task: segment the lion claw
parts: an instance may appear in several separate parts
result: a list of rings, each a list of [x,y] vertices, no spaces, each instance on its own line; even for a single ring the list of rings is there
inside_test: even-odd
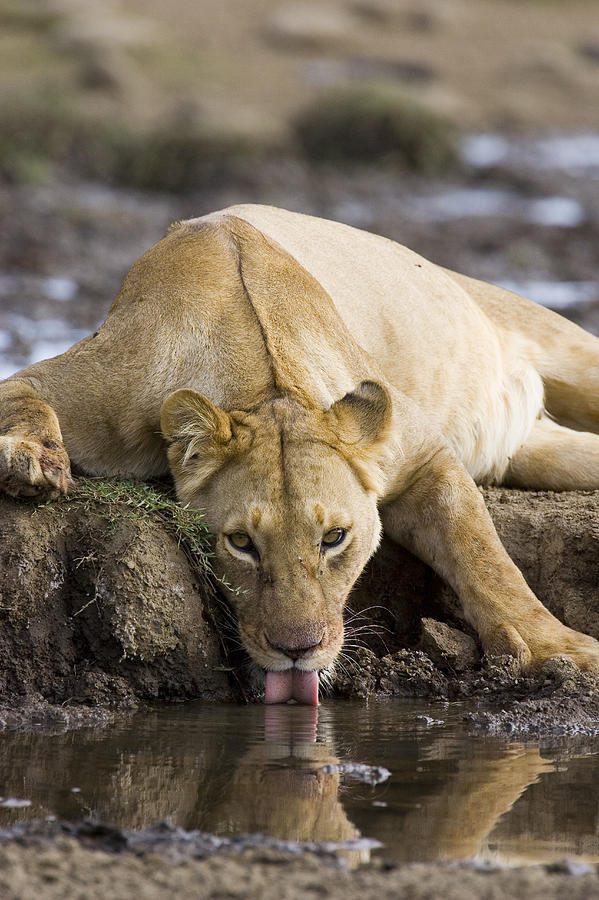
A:
[[[72,483],[69,459],[63,444],[55,441],[46,442],[34,435],[21,435],[9,434],[0,437],[0,485],[7,494],[14,497],[41,497],[54,498],[67,492]]]

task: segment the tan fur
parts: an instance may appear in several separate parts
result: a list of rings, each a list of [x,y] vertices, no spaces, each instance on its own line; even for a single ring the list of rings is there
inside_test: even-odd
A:
[[[243,591],[235,599],[242,638],[253,658],[266,669],[305,668],[320,669],[333,662],[343,642],[343,606],[350,590],[377,545],[382,529],[425,559],[454,587],[487,652],[513,652],[525,666],[535,667],[554,654],[566,653],[582,666],[599,666],[599,643],[558,623],[534,596],[501,545],[474,482],[510,483],[542,489],[599,488],[599,436],[599,394],[599,341],[559,317],[507,291],[443,270],[391,241],[335,223],[265,207],[247,205],[176,225],[131,268],[101,330],[56,358],[32,365],[0,386],[0,482],[10,494],[44,494],[67,490],[70,476],[67,453],[78,468],[89,473],[152,476],[172,472],[181,501],[203,508],[215,534],[217,570]],[[322,537],[340,527],[348,532],[342,544],[326,549]],[[234,545],[228,535],[247,535],[252,553]]]

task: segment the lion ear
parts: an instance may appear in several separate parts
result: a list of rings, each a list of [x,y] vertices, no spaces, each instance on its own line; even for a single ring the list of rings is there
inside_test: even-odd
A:
[[[326,414],[340,439],[344,444],[370,446],[383,442],[389,432],[391,421],[391,399],[386,389],[377,382],[365,380],[361,382],[357,387],[332,405]]]
[[[195,390],[181,389],[169,395],[162,405],[160,423],[162,432],[168,441],[211,441],[222,444],[227,443],[232,437],[231,419],[227,413],[217,407],[207,398]]]
[[[391,427],[391,399],[386,389],[376,381],[362,381],[356,388],[334,403],[325,414],[333,439],[337,447],[357,475],[365,490],[381,495],[384,487],[384,477],[382,463],[385,456],[384,444],[390,433]]]
[[[193,492],[200,487],[203,481],[223,465],[229,454],[233,434],[231,418],[225,411],[217,407],[205,396],[191,389],[181,389],[168,396],[161,407],[160,425],[163,435],[169,443],[168,457],[180,499],[188,503]]]

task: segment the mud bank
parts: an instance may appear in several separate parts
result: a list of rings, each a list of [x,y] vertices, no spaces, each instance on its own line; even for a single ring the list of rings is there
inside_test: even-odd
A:
[[[409,896],[415,900],[433,897],[466,900],[483,897],[506,898],[525,896],[531,900],[568,896],[575,900],[599,896],[599,881],[595,867],[579,863],[516,869],[439,864],[397,865],[377,862],[350,871],[324,853],[277,849],[275,841],[244,839],[236,842],[238,847],[217,848],[209,835],[163,832],[158,840],[150,831],[132,841],[125,832],[115,829],[78,829],[57,826],[15,829],[0,836],[0,889],[5,900],[37,900],[38,896],[62,898],[65,894],[91,900],[109,897],[239,897],[266,900],[283,897],[304,898],[318,897],[371,898]]]
[[[122,482],[83,483],[67,501],[39,506],[4,499],[0,504],[0,651],[5,662],[0,673],[0,727],[39,725],[62,728],[108,721],[112,710],[122,711],[147,701],[201,699],[239,702],[260,698],[260,674],[228,644],[231,629],[225,603],[207,579],[198,534],[165,518],[160,492]],[[510,659],[482,661],[475,637],[461,618],[455,595],[426,566],[393,544],[385,541],[350,599],[349,643],[358,642],[329,686],[330,693],[351,697],[381,695],[483,699],[485,710],[471,716],[472,726],[503,730],[596,733],[599,721],[599,686],[565,661],[551,661],[536,680],[520,678]],[[596,589],[596,543],[599,532],[599,493],[548,494],[491,489],[484,496],[504,544],[544,603],[567,625],[599,637],[599,596]]]
[[[147,502],[146,488],[129,490],[120,483],[115,489],[81,488],[63,503],[38,506],[3,500],[0,516],[0,618],[0,651],[5,662],[0,675],[0,703],[22,711],[4,714],[11,725],[27,706],[34,717],[46,703],[54,707],[45,714],[48,722],[70,719],[72,705],[80,708],[74,724],[87,724],[80,707],[91,706],[128,708],[143,700],[180,700],[195,697],[229,701],[238,697],[224,672],[219,634],[210,617],[209,594],[205,574],[195,562],[189,546],[182,546],[179,533],[166,525],[164,517]]]

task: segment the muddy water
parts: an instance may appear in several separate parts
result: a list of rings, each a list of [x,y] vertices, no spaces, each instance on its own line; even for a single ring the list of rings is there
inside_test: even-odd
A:
[[[381,842],[383,856],[400,861],[415,861],[480,858],[519,863],[557,860],[570,857],[599,862],[599,754],[591,741],[555,739],[539,744],[468,734],[462,722],[465,706],[422,704],[403,701],[359,703],[325,701],[318,711],[298,706],[220,706],[193,704],[137,714],[107,729],[67,732],[62,734],[5,732],[0,735],[0,826],[53,816],[76,821],[86,818],[137,829],[162,821],[226,836],[259,831],[283,840],[344,842],[362,837]],[[350,762],[389,768],[391,776],[373,786],[335,769]]]

